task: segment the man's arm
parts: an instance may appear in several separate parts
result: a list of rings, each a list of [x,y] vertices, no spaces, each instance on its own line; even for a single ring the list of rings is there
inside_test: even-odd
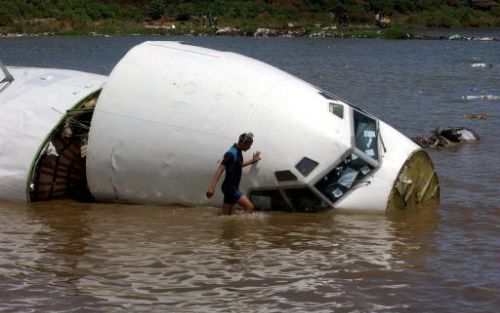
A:
[[[251,164],[257,163],[260,159],[261,161],[260,152],[261,151],[257,151],[253,154],[253,158],[244,162],[243,165],[243,167],[247,166]]]
[[[210,183],[207,189],[206,194],[207,198],[211,198],[212,197],[214,193],[215,187],[217,183],[225,169],[224,165],[221,164],[217,169],[214,174]]]

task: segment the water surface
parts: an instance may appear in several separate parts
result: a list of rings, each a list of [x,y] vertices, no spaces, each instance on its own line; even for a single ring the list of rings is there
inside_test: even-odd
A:
[[[367,110],[410,136],[426,134],[436,126],[468,126],[480,135],[482,141],[456,148],[429,151],[441,181],[441,204],[386,215],[312,214],[273,213],[219,217],[216,208],[159,207],[116,204],[85,204],[66,201],[26,205],[0,204],[0,312],[379,312],[495,312],[500,305],[500,221],[498,136],[500,100],[462,100],[465,95],[500,95],[500,42],[454,41],[411,41],[260,38],[132,37],[70,37],[0,38],[0,59],[9,65],[66,68],[108,74],[116,63],[132,46],[146,40],[178,40],[211,48],[238,52],[272,64],[344,98]],[[464,114],[488,114],[489,119],[481,121],[464,119]],[[488,63],[491,67],[473,68],[472,63]]]

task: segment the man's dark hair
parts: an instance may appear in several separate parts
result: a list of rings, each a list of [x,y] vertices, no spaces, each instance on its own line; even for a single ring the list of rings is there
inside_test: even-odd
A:
[[[239,136],[238,144],[239,143],[246,143],[253,142],[253,133],[249,132],[248,133],[244,133]]]

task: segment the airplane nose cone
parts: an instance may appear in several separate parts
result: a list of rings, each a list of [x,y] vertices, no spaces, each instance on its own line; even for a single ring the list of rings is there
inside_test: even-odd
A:
[[[439,201],[439,183],[437,175],[429,155],[423,150],[418,150],[411,154],[403,165],[395,181],[390,194],[387,210],[402,209],[410,208],[427,201],[432,200]]]

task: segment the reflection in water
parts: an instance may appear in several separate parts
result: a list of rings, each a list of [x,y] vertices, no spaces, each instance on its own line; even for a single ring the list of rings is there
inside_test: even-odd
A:
[[[95,302],[92,298],[78,290],[78,280],[87,274],[78,270],[79,262],[86,253],[87,241],[90,234],[87,223],[87,217],[88,205],[63,202],[53,202],[51,203],[36,203],[32,207],[14,206],[10,205],[6,208],[2,207],[2,215],[6,214],[20,222],[19,219],[23,219],[25,223],[14,224],[10,223],[4,233],[8,234],[9,245],[13,248],[5,250],[2,258],[6,265],[15,265],[15,271],[10,271],[0,279],[6,293],[12,302],[16,303],[14,311],[27,311],[33,307],[44,308],[56,308],[63,311],[71,310],[77,305],[83,304],[85,300]],[[20,284],[12,284],[12,278]],[[14,230],[8,231],[14,225]]]
[[[82,306],[88,311],[128,311],[225,312],[232,311],[259,312],[329,312],[333,309],[349,311],[357,308],[363,311],[393,311],[412,310],[415,292],[409,289],[416,284],[407,278],[413,274],[419,276],[427,257],[437,251],[433,244],[438,222],[437,210],[430,208],[395,213],[389,216],[370,215],[260,213],[252,215],[238,214],[227,217],[217,216],[217,209],[203,208],[149,207],[126,205],[84,204],[59,202],[37,204],[31,207],[2,207],[2,215],[17,219],[16,225],[28,224],[33,226],[14,231],[11,224],[2,219],[2,239],[6,233],[18,249],[6,249],[2,255],[0,284],[4,287],[0,295],[17,310],[35,308],[39,311],[69,311]],[[25,275],[9,271],[13,267],[23,271]]]
[[[45,226],[34,234],[32,238],[34,244],[38,245],[42,257],[36,260],[36,270],[44,272],[70,284],[80,278],[82,274],[75,271],[82,256],[86,253],[87,241],[90,234],[87,223],[88,204],[78,204],[77,209],[70,203],[64,203],[50,202],[48,203],[35,203],[30,209],[33,218]]]

